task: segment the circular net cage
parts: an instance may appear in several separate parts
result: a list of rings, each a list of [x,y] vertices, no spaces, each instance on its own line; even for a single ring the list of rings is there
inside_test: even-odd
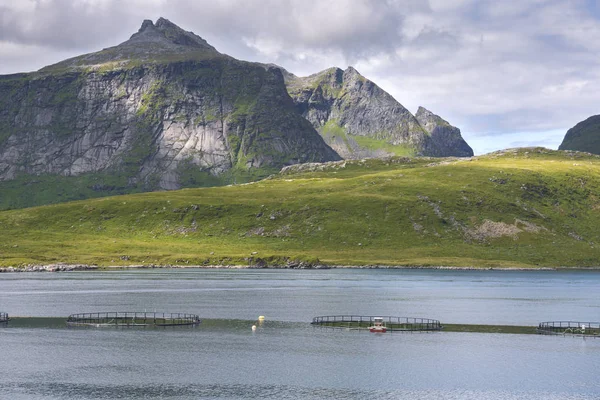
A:
[[[565,321],[564,321],[551,321],[539,323],[537,330],[538,334],[557,335],[570,335],[592,337],[600,337],[600,323],[596,322]]]
[[[335,316],[322,316],[314,317],[311,324],[315,326],[334,328],[365,330],[370,330],[377,326],[385,327],[385,331],[398,332],[418,332],[439,331],[443,328],[439,320],[424,318],[399,317],[389,316],[365,316],[343,315]]]
[[[7,313],[0,313],[0,324],[5,323],[7,323],[9,319],[9,317]]]
[[[199,316],[194,314],[180,313],[135,312],[100,312],[98,313],[83,313],[70,315],[67,320],[67,326],[74,326],[109,327],[113,326],[124,327],[156,327],[179,326],[194,326],[201,323]]]

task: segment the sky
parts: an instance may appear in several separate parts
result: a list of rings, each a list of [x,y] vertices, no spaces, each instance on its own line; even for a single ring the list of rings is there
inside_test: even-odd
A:
[[[513,147],[538,146],[557,148],[568,129],[591,115],[600,114],[600,1],[593,0],[205,0],[0,0],[0,74],[32,71],[67,58],[119,44],[136,32],[144,19],[166,18],[183,28],[204,38],[221,52],[242,60],[277,64],[301,77],[335,66],[345,69],[350,65],[381,87],[412,112],[423,106],[460,128],[463,136],[477,154]]]

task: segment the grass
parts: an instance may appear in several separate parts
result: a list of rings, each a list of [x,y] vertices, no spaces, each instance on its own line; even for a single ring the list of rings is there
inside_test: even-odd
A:
[[[106,265],[155,264],[203,265],[208,264],[244,264],[277,265],[292,259],[335,265],[374,265],[438,266],[489,268],[596,267],[600,265],[600,158],[582,153],[557,152],[544,149],[529,149],[479,157],[466,161],[423,158],[335,162],[321,172],[307,168],[302,173],[284,174],[252,184],[127,195],[0,212],[0,266],[62,262]]]
[[[384,140],[372,138],[372,137],[353,135],[352,137],[360,147],[373,151],[378,150],[383,150],[387,152],[396,156],[415,156],[415,149],[405,145],[395,145],[391,144]]]
[[[405,145],[394,145],[389,143],[385,140],[366,136],[354,135],[349,134],[344,127],[340,126],[337,120],[330,120],[318,131],[328,144],[330,144],[335,141],[335,138],[339,138],[351,152],[353,147],[352,142],[353,142],[362,150],[369,150],[373,152],[380,150],[382,150],[389,154],[402,157],[415,155],[415,149]]]

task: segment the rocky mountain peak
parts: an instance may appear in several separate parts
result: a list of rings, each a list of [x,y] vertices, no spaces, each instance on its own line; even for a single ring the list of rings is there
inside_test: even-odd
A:
[[[285,83],[298,111],[319,131],[329,145],[344,158],[378,157],[393,154],[399,155],[456,156],[473,156],[472,150],[462,138],[459,130],[437,115],[420,106],[416,117],[412,114],[389,94],[361,74],[351,65],[344,70],[334,67],[306,77],[297,77],[284,70]]]
[[[138,33],[140,33],[146,31],[147,29],[151,29],[154,28],[154,24],[152,20],[147,19],[143,21],[142,25],[138,31]]]
[[[421,106],[419,106],[416,114],[415,115],[429,116],[436,116],[432,112],[425,108]]]
[[[448,122],[439,116],[423,107],[419,107],[415,116],[416,119],[420,125],[429,135],[426,139],[424,144],[425,154],[436,156],[448,156],[469,157],[473,156],[473,150],[463,139],[459,128],[453,126]]]
[[[348,66],[344,71],[344,75],[348,77],[357,76],[362,77],[362,76],[356,69],[351,66]]]
[[[451,125],[447,121],[423,107],[420,105],[415,116],[421,126],[430,134],[435,128],[439,126],[443,126],[450,127]]]
[[[162,42],[163,46],[168,44],[212,51],[216,52],[215,48],[207,43],[204,39],[192,32],[185,31],[181,28],[167,19],[160,17],[155,24],[150,20],[144,20],[138,32],[133,35],[130,40],[118,46],[126,46],[132,42],[138,44],[141,42]]]
[[[92,67],[114,63],[121,64],[133,61],[137,62],[172,61],[187,59],[209,58],[223,56],[205,40],[192,32],[186,31],[167,19],[161,17],[154,23],[150,20],[144,20],[138,31],[132,35],[130,39],[116,46],[104,49],[98,52],[79,56],[42,69],[47,71],[61,69],[75,69]]]

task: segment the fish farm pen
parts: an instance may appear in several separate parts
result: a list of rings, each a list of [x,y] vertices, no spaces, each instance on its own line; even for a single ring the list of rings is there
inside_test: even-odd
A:
[[[68,317],[67,322],[67,326],[82,326],[105,327],[115,326],[122,327],[157,327],[198,325],[201,321],[198,315],[182,313],[167,313],[145,312],[100,312],[98,313],[87,313],[73,314]]]
[[[422,318],[399,317],[389,316],[365,316],[343,315],[335,316],[322,316],[314,317],[311,324],[315,326],[352,329],[361,330],[367,330],[374,325],[378,321],[382,321],[387,331],[417,332],[440,331],[442,328],[440,321],[432,319]]]
[[[7,313],[0,313],[0,324],[8,322],[9,318]]]
[[[539,334],[556,335],[570,335],[592,337],[600,337],[600,323],[596,322],[561,321],[552,321],[548,322],[541,322],[538,326],[537,331]]]

